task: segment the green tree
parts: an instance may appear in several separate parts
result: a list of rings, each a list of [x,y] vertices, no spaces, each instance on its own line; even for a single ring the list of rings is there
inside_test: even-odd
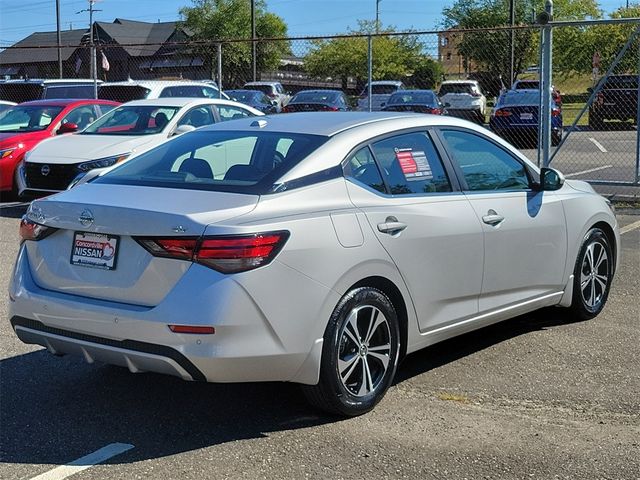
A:
[[[193,33],[192,39],[212,43],[197,47],[198,52],[206,57],[213,71],[216,67],[216,42],[228,40],[251,39],[251,3],[247,0],[192,0],[193,6],[180,9],[184,26]],[[238,86],[251,79],[252,73],[252,45],[250,41],[224,42],[222,49],[223,56],[222,65],[224,86]],[[266,1],[255,0],[256,38],[281,38],[287,36],[287,26],[282,18],[266,11]],[[290,54],[290,46],[288,41],[257,41],[256,46],[256,64],[258,72],[277,69],[282,56]]]
[[[333,78],[340,79],[345,90],[348,77],[354,78],[359,83],[364,83],[368,76],[368,45],[367,38],[354,36],[323,40],[315,40],[311,42],[311,47],[305,58],[305,69],[312,76],[319,78]],[[423,54],[423,46],[416,35],[409,34],[374,37],[372,44],[373,56],[373,80],[401,80],[413,76],[418,71],[425,72],[428,57]],[[360,21],[358,30],[347,32],[352,35],[375,33],[375,22],[365,21]],[[380,33],[390,34],[396,32],[392,27],[380,28]]]
[[[482,31],[472,31],[464,33],[458,50],[462,56],[479,64],[487,71],[508,80],[510,69],[510,32],[506,30],[489,30],[492,28],[509,24],[509,0],[456,0],[452,6],[443,10],[443,26],[447,28],[468,29],[490,29]],[[576,50],[580,49],[584,42],[579,39],[581,33],[579,28],[568,28],[554,30],[554,68],[562,72],[572,72],[575,67]],[[535,29],[519,29],[514,32],[514,70],[517,76],[528,64],[536,63],[539,43],[539,35]],[[554,20],[578,20],[601,17],[601,13],[595,0],[554,0]],[[516,0],[515,5],[515,14],[516,24],[522,25],[532,23],[533,12],[543,11],[544,0]]]

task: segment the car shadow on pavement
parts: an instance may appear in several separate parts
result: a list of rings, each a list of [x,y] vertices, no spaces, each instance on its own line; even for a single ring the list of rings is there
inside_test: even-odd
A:
[[[15,464],[64,464],[111,443],[132,443],[135,448],[106,462],[116,464],[159,458],[200,449],[223,443],[268,436],[272,432],[292,430],[336,422],[341,419],[317,412],[307,404],[297,385],[284,383],[214,384],[187,382],[177,378],[153,374],[133,374],[122,368],[103,365],[88,365],[79,358],[70,356],[58,358],[41,349],[33,352],[0,360],[0,462]],[[513,337],[555,325],[566,323],[562,313],[552,314],[553,310],[545,310],[543,314],[527,315],[449,340],[409,356],[400,367],[396,383],[424,373]]]
[[[26,204],[22,204],[14,205],[10,204],[0,205],[0,218],[21,218],[25,214],[28,207]]]

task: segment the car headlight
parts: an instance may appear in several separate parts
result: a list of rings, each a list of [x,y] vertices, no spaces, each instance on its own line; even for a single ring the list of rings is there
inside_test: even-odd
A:
[[[11,155],[17,148],[18,147],[13,147],[11,148],[0,150],[0,159],[3,159]]]
[[[77,165],[77,168],[83,172],[98,168],[104,168],[109,167],[124,160],[129,157],[131,153],[129,152],[127,153],[121,154],[103,158],[81,163]]]

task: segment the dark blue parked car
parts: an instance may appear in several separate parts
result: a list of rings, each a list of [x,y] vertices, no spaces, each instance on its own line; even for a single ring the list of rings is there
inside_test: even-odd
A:
[[[497,101],[490,118],[490,127],[492,131],[515,144],[522,143],[530,144],[537,143],[538,137],[539,111],[540,90],[508,90],[501,94]],[[551,99],[551,129],[552,145],[558,145],[561,141],[563,130],[563,123],[561,106]]]
[[[251,90],[240,89],[236,90],[225,90],[225,93],[234,100],[257,109],[266,114],[277,113],[277,104],[266,96],[263,92],[256,90]]]

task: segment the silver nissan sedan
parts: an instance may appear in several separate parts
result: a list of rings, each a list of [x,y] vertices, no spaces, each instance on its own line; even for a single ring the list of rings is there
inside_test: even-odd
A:
[[[78,354],[89,362],[99,361],[126,367],[133,372],[161,372],[190,380],[214,382],[286,381],[300,383],[311,404],[338,415],[355,416],[371,410],[390,387],[403,356],[448,338],[546,306],[565,307],[567,318],[588,319],[598,315],[605,305],[618,260],[619,230],[610,204],[585,182],[565,180],[556,169],[539,169],[505,141],[481,127],[458,119],[427,114],[354,113],[305,113],[246,119],[202,128],[169,141],[76,188],[32,203],[20,226],[22,241],[10,289],[10,320],[21,341],[44,346],[53,354]]]

